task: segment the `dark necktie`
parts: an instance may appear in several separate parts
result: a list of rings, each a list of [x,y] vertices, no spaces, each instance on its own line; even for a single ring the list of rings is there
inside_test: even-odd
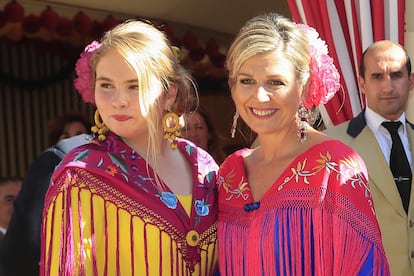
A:
[[[410,166],[402,143],[400,137],[398,133],[398,129],[402,123],[399,121],[396,122],[383,122],[382,125],[388,130],[391,135],[392,141],[392,145],[390,157],[390,168],[393,174],[396,185],[402,200],[403,206],[406,212],[408,212],[408,207],[410,198],[411,184],[412,174]]]

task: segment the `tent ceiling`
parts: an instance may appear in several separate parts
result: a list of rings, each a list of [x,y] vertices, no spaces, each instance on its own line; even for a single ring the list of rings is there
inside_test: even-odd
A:
[[[195,27],[231,35],[236,33],[243,23],[248,19],[260,13],[271,11],[277,12],[290,17],[289,9],[287,4],[287,0],[205,0],[151,0],[147,1],[139,0],[121,0],[113,1],[91,0],[55,0],[51,1],[45,0],[37,0],[40,2],[47,2],[94,9],[133,15],[146,18],[164,20],[168,22],[172,22],[194,26]]]

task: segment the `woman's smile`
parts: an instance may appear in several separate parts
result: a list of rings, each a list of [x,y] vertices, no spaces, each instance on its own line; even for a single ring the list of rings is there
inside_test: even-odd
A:
[[[253,114],[259,117],[263,117],[267,118],[272,116],[276,113],[277,109],[269,108],[250,108]]]

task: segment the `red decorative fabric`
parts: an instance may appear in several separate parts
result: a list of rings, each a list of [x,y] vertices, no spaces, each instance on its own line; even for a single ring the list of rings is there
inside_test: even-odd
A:
[[[219,215],[218,228],[219,250],[219,264],[221,275],[389,275],[389,267],[385,256],[378,224],[376,220],[374,207],[367,181],[367,172],[363,161],[352,149],[337,140],[329,140],[312,147],[295,159],[275,181],[271,188],[263,195],[258,209],[247,212],[245,206],[254,202],[244,165],[244,157],[251,149],[243,149],[228,157],[220,168],[218,181],[219,189]]]
[[[217,218],[216,175],[218,166],[209,154],[185,140],[178,139],[178,148],[187,158],[192,167],[194,180],[190,217],[173,192],[164,183],[162,192],[155,183],[155,173],[142,157],[111,133],[103,143],[95,139],[89,144],[76,148],[67,155],[52,177],[52,183],[46,196],[42,229],[41,275],[50,275],[54,260],[59,260],[58,269],[60,275],[121,275],[150,275],[149,264],[157,263],[157,270],[163,275],[211,275],[215,272],[216,256],[216,222]],[[148,232],[155,228],[159,228],[159,237],[155,240],[148,239]],[[64,211],[56,209],[60,205]],[[61,214],[62,218],[58,218],[55,214]],[[60,229],[57,233],[54,229]]]

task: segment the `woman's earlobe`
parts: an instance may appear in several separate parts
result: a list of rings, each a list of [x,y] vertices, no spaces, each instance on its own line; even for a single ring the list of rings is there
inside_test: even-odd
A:
[[[233,79],[229,79],[227,83],[230,90],[231,90],[233,85],[234,85],[234,80]]]
[[[178,91],[178,87],[176,85],[172,85],[168,90],[167,95],[167,99],[173,98],[174,99],[173,102],[175,102],[177,95]]]

